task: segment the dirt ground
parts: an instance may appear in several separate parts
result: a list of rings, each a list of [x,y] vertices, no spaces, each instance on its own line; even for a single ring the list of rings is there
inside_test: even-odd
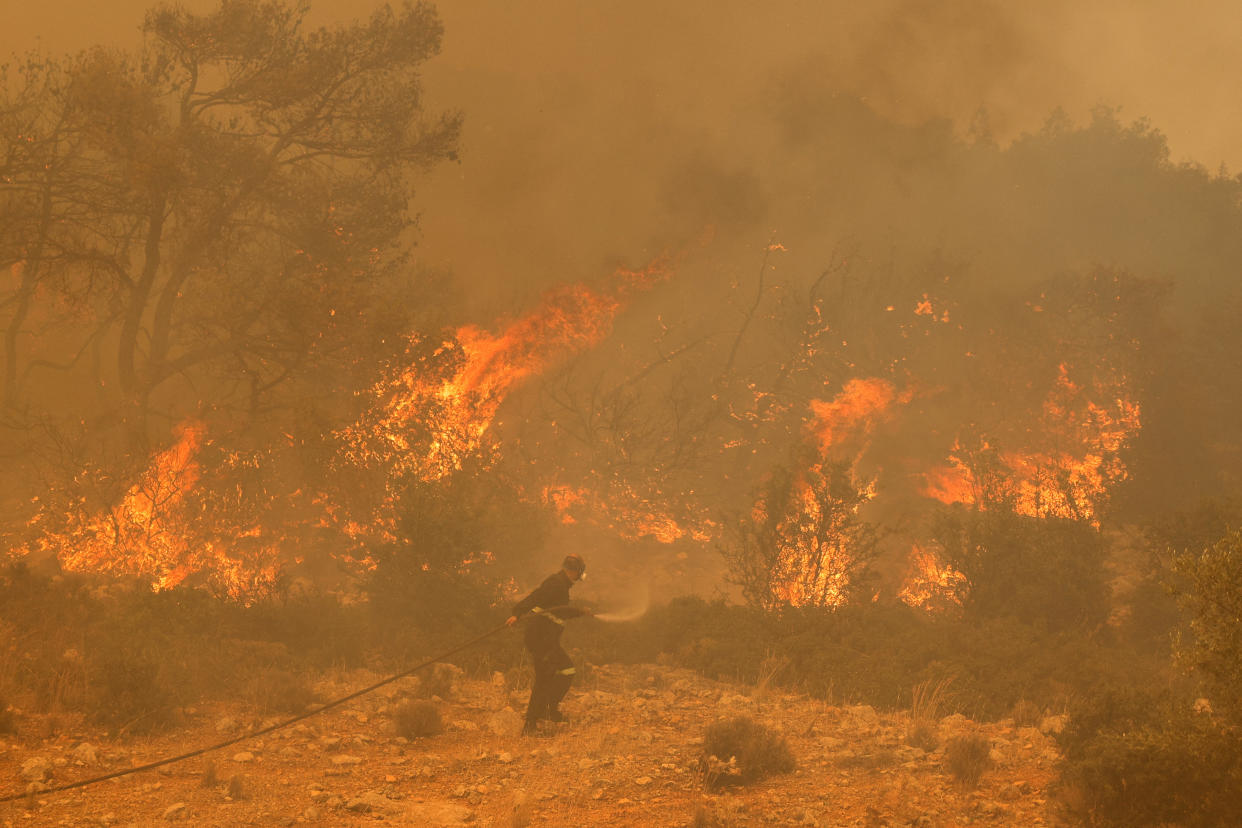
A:
[[[387,824],[429,826],[864,826],[1062,826],[1048,795],[1058,756],[1049,732],[1062,725],[1056,716],[1030,728],[1009,721],[976,723],[957,714],[930,721],[930,752],[908,744],[912,720],[907,712],[881,713],[865,706],[833,706],[816,699],[709,681],[689,671],[642,665],[595,667],[582,676],[564,706],[571,720],[532,737],[517,734],[526,691],[508,687],[499,673],[490,681],[459,679],[448,699],[437,700],[446,728],[441,735],[409,740],[397,736],[392,713],[412,689],[406,680],[287,728],[182,762],[61,793],[36,793],[0,806],[0,825],[156,826],[179,822],[195,826]],[[237,707],[186,709],[182,728],[159,736],[118,740],[62,718],[51,722],[25,716],[20,734],[0,742],[0,772],[4,794],[23,791],[41,773],[48,788],[205,747],[271,722]],[[797,761],[797,771],[721,793],[705,793],[701,768],[704,732],[719,717],[743,715],[783,732]],[[974,789],[961,786],[947,767],[945,744],[965,734],[981,734],[990,744],[989,766]],[[380,678],[357,670],[325,680],[316,688],[323,698],[339,697]]]

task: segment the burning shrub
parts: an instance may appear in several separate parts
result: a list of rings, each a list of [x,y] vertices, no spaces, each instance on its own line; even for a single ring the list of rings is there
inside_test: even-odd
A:
[[[954,737],[946,744],[945,759],[949,771],[962,787],[972,789],[977,786],[983,773],[991,767],[990,750],[990,743],[984,735],[976,733]]]
[[[394,722],[397,734],[408,739],[413,739],[436,735],[443,732],[443,722],[439,709],[435,703],[425,700],[416,700],[403,703],[394,710]]]
[[[716,789],[732,785],[747,785],[772,775],[791,772],[795,767],[795,762],[785,737],[745,716],[720,720],[710,726],[705,735],[701,762],[706,788]]]

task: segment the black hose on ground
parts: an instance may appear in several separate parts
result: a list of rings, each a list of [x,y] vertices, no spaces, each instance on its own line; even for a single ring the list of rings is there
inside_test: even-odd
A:
[[[467,642],[404,671],[311,710],[277,723],[222,742],[179,755],[99,776],[38,791],[15,793],[0,797],[0,803],[18,800],[33,794],[39,796],[57,793],[140,772],[150,770],[198,756],[276,731],[334,708],[402,678],[407,677],[420,670],[469,648],[505,629],[509,625],[503,624]]]

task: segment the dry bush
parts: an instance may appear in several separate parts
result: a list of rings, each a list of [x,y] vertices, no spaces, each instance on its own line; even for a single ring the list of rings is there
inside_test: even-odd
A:
[[[772,775],[790,772],[795,769],[795,762],[785,737],[745,716],[717,721],[708,728],[704,738],[703,753],[700,763],[706,788],[713,789],[734,785],[746,785]]]
[[[924,720],[920,721],[912,721],[908,724],[905,741],[909,745],[923,750],[929,753],[934,751],[939,747],[940,743],[938,726],[933,722]]]
[[[452,698],[457,680],[462,674],[462,670],[454,665],[440,662],[431,665],[430,669],[420,675],[417,687],[416,694],[419,698],[429,699],[433,697],[438,697],[443,700],[448,700]]]
[[[955,737],[949,741],[946,747],[945,760],[949,771],[963,788],[972,789],[976,787],[983,773],[991,767],[989,740],[982,734],[975,733]]]
[[[304,712],[316,699],[316,695],[307,681],[288,670],[276,668],[269,668],[260,671],[249,681],[245,695],[248,701],[261,711],[296,714]]]
[[[217,767],[214,761],[208,760],[205,764],[199,783],[199,788],[210,789],[216,787],[219,783]]]
[[[394,710],[394,721],[397,734],[408,739],[420,738],[435,735],[443,732],[444,726],[439,709],[433,702],[426,700],[404,702]]]
[[[744,820],[744,815],[739,814],[736,806],[715,802],[701,802],[697,808],[693,820],[689,823],[688,828],[740,828],[748,823]]]
[[[931,721],[939,721],[950,698],[949,688],[954,678],[950,676],[934,682],[929,679],[915,685],[912,691],[911,718],[916,721],[926,720]]]
[[[1021,699],[1014,706],[1011,716],[1016,727],[1035,727],[1039,725],[1042,719],[1042,709],[1032,701],[1025,699]]]

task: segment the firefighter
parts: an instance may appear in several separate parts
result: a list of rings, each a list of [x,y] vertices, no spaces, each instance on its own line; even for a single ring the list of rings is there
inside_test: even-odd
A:
[[[575,670],[572,661],[559,643],[566,619],[592,614],[588,610],[569,606],[569,589],[585,575],[585,562],[580,555],[572,553],[565,557],[561,569],[544,580],[542,584],[514,606],[512,613],[506,623],[511,626],[528,613],[532,616],[525,629],[525,645],[532,658],[535,675],[523,731],[527,735],[535,733],[539,720],[562,722],[567,721],[558,707],[571,685]]]

